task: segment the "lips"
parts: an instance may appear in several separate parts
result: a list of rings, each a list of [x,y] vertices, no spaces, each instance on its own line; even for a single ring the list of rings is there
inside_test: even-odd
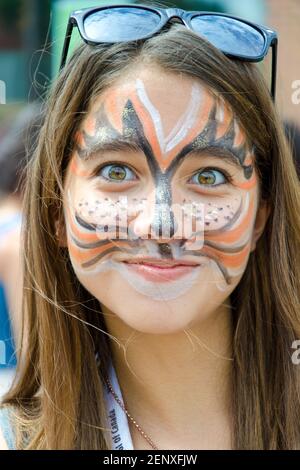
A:
[[[141,276],[145,279],[149,281],[156,282],[170,282],[176,280],[193,272],[195,268],[199,267],[201,265],[199,263],[188,261],[170,260],[166,260],[146,258],[148,259],[144,259],[123,261],[129,271],[133,272]]]

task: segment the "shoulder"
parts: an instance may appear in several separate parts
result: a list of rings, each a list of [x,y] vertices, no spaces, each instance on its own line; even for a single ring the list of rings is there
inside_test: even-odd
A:
[[[13,416],[14,414],[12,408],[7,406],[1,406],[0,409],[0,450],[11,450],[15,449],[15,441],[13,421]]]

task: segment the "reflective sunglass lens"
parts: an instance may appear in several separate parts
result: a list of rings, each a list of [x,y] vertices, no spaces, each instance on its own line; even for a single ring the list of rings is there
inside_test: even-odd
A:
[[[196,16],[191,20],[191,24],[194,30],[209,41],[216,47],[226,53],[235,55],[246,56],[254,59],[259,56],[264,52],[265,40],[264,36],[257,30],[253,27],[242,22],[234,19],[217,15],[205,15],[201,16]]]
[[[111,42],[128,41],[144,37],[152,33],[156,29],[160,22],[160,16],[155,12],[138,8],[115,7],[98,11],[87,16],[84,21],[84,27],[86,35],[93,41],[106,42]]]

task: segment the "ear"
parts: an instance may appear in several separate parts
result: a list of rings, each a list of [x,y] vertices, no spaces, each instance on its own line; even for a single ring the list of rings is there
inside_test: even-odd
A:
[[[55,221],[56,235],[56,239],[57,237],[59,247],[67,247],[67,237],[65,224],[63,220],[57,220]]]
[[[263,199],[262,198],[258,207],[254,226],[251,243],[251,247],[250,252],[254,251],[256,247],[256,244],[263,232],[268,218],[270,214],[270,209],[271,211],[270,204],[265,200]]]

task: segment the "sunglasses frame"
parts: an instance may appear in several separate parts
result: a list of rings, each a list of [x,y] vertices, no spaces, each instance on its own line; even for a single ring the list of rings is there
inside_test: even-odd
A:
[[[271,46],[272,51],[271,75],[271,98],[275,101],[276,87],[277,57],[278,38],[276,32],[268,28],[238,17],[223,13],[207,11],[188,11],[178,8],[154,8],[146,5],[136,4],[124,4],[114,5],[115,4],[98,7],[87,8],[74,11],[70,14],[67,27],[63,48],[61,61],[59,71],[63,68],[66,63],[73,27],[77,26],[80,35],[83,41],[89,45],[106,44],[111,44],[121,42],[129,42],[135,40],[143,40],[151,37],[161,30],[166,23],[174,18],[178,19],[189,29],[196,33],[191,24],[191,20],[196,16],[218,16],[225,17],[236,20],[257,30],[263,37],[265,41],[263,52],[256,57],[225,52],[219,48],[227,57],[243,61],[252,62],[261,62],[266,56]],[[129,41],[108,41],[102,42],[91,40],[86,33],[84,27],[84,21],[90,15],[99,11],[110,9],[119,8],[122,7],[147,10],[160,15],[160,22],[156,28],[150,33],[141,37],[136,38]]]

